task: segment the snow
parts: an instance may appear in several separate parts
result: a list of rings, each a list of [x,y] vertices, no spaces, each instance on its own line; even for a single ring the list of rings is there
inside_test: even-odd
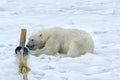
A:
[[[20,33],[21,28],[25,28],[28,30],[27,34],[27,38],[34,32],[40,29],[44,28],[48,28],[54,26],[60,26],[64,28],[71,28],[82,29],[87,31],[93,36],[95,44],[95,52],[94,54],[88,53],[79,57],[75,58],[65,57],[63,58],[59,55],[54,56],[42,55],[39,57],[35,57],[31,55],[29,55],[28,64],[31,69],[31,70],[28,75],[28,79],[31,80],[86,80],[120,80],[120,44],[120,37],[119,39],[120,31],[120,0],[1,0],[0,3],[0,65],[0,80],[22,80],[22,76],[18,72],[18,60],[14,52],[15,48],[18,46]]]

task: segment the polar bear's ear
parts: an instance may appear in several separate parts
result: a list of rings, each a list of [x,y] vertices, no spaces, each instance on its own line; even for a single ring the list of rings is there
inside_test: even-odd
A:
[[[41,37],[42,37],[42,34],[38,35]]]

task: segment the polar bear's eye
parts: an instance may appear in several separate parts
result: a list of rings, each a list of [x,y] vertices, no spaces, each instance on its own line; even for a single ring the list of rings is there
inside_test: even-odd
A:
[[[41,37],[42,37],[42,34],[38,35]]]
[[[34,41],[34,39],[30,40],[33,41]]]

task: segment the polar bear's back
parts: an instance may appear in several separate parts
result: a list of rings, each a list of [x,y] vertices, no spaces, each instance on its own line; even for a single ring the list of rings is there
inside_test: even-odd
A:
[[[91,35],[87,32],[83,30],[78,29],[80,30],[76,29],[65,29],[58,27],[53,27],[55,28],[50,28],[39,31],[38,33],[41,32],[48,35],[52,35],[57,37],[59,39],[63,38],[64,40],[64,38],[68,40],[70,40],[77,39],[78,37],[78,39],[83,38],[85,38],[92,39]]]
[[[78,39],[81,38],[86,38],[84,37],[89,38],[91,38],[91,35],[83,30],[73,29],[65,29],[57,27],[53,28],[48,29],[52,31],[49,33],[53,33],[52,34],[57,36],[61,38],[65,38],[69,40],[77,39],[78,37]]]

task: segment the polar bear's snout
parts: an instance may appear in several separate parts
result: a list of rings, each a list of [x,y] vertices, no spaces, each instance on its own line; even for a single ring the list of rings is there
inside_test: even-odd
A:
[[[29,42],[28,42],[26,46],[27,47],[31,50],[34,50],[35,45],[33,43]]]
[[[35,47],[33,46],[35,45],[29,46],[31,45],[26,45],[26,47],[31,48]]]

